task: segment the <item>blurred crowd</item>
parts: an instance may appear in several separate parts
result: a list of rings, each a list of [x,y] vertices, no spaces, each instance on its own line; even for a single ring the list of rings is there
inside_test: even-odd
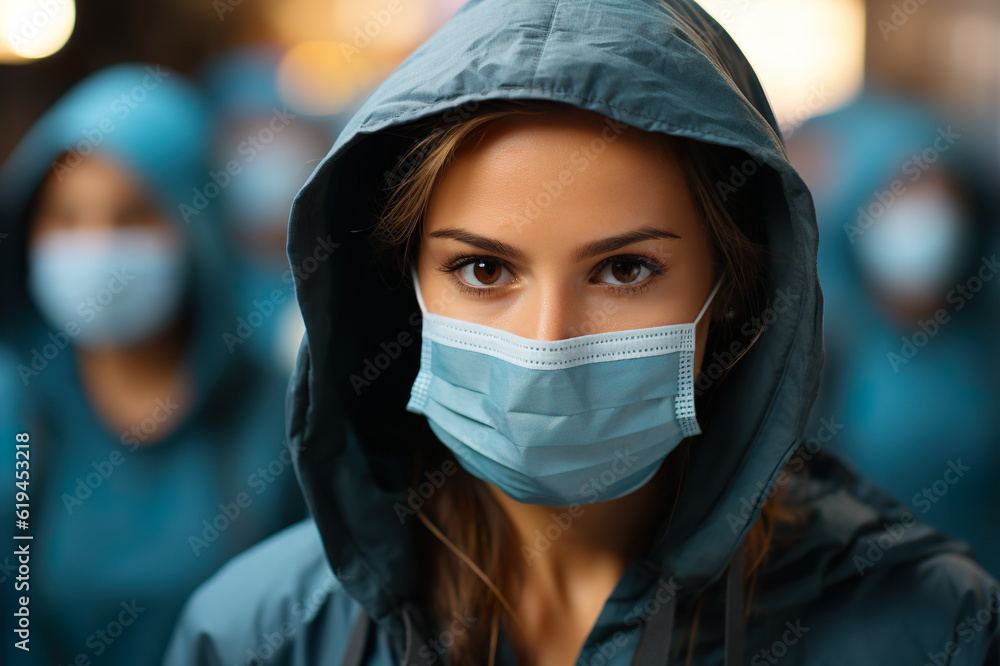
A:
[[[284,434],[284,399],[304,332],[285,252],[287,217],[295,196],[361,102],[385,74],[448,18],[462,2],[438,1],[241,3],[237,1],[152,3],[147,9],[112,0],[76,8],[76,28],[63,47],[41,60],[1,50],[0,158],[0,438],[30,434],[30,527],[38,545],[32,560],[33,663],[157,664],[180,607],[193,589],[239,551],[307,515]],[[824,296],[826,363],[806,446],[837,453],[874,483],[911,504],[916,517],[971,544],[988,571],[1000,573],[1000,367],[1000,9],[956,0],[936,7],[873,1],[864,6],[860,82],[840,100],[803,109],[801,100],[785,108],[787,150],[813,193],[820,231],[819,268]],[[6,34],[28,42],[56,17],[30,1],[31,11],[4,17]],[[735,2],[711,3],[721,22],[746,20],[762,8]],[[0,554],[3,617],[13,611],[15,567]],[[0,497],[14,505],[15,459],[3,454]]]

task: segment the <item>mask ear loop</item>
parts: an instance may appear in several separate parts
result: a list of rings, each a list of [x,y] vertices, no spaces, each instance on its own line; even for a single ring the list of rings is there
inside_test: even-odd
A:
[[[416,269],[414,266],[411,266],[410,271],[418,304],[422,313],[427,315],[427,311],[422,296]]]
[[[696,318],[694,322],[695,327],[699,323],[701,318],[709,307],[715,296],[723,281],[723,276],[720,275]]]
[[[710,305],[722,283],[724,277],[720,275],[693,323],[684,325],[686,341],[691,345],[682,351],[679,369],[679,391],[675,399],[674,408],[676,417],[680,425],[685,438],[699,434],[701,430],[696,418],[694,398],[694,382],[695,328]]]

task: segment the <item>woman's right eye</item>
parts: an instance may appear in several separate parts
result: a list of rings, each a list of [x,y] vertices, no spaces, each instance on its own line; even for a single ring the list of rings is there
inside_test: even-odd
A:
[[[486,288],[496,286],[510,281],[512,277],[511,272],[501,262],[483,258],[481,259],[474,259],[457,268],[456,272],[460,280],[471,287],[480,288]],[[507,277],[503,279],[505,272]]]

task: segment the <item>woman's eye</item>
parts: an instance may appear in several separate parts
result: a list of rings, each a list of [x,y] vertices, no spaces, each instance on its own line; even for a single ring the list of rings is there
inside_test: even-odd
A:
[[[601,270],[598,277],[601,281],[616,285],[629,285],[641,283],[647,279],[653,272],[645,263],[636,259],[624,258],[616,258],[610,260]]]
[[[474,287],[489,287],[504,283],[510,280],[510,271],[504,267],[501,263],[484,259],[477,259],[465,264],[456,271],[460,279],[467,284]],[[501,280],[501,278],[506,271],[507,279]]]

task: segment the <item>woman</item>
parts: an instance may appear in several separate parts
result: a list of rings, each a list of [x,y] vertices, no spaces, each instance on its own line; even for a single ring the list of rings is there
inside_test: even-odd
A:
[[[0,342],[4,349],[1,422],[5,441],[30,441],[30,581],[17,581],[5,564],[2,580],[5,630],[9,633],[19,597],[26,595],[31,618],[29,652],[3,641],[3,664],[153,664],[162,658],[170,630],[187,595],[229,558],[304,515],[291,466],[291,449],[284,445],[281,399],[287,380],[240,351],[230,354],[222,337],[240,315],[229,306],[226,253],[207,206],[198,221],[184,224],[184,210],[210,177],[204,161],[208,115],[197,92],[170,69],[128,64],[99,71],[73,88],[30,130],[0,172],[4,233],[2,269],[4,286]],[[5,478],[14,479],[14,449],[1,463]]]
[[[296,198],[290,215],[289,252],[293,265],[309,262],[319,237],[339,244],[333,259],[297,276],[297,293],[307,330],[290,393],[289,434],[303,449],[296,466],[313,517],[234,560],[192,597],[172,641],[165,664],[644,664],[831,663],[997,663],[997,584],[954,542],[913,520],[906,506],[857,479],[821,450],[841,426],[833,414],[818,432],[804,432],[822,364],[821,299],[816,273],[816,231],[810,195],[784,155],[774,116],[750,67],[722,29],[692,2],[485,0],[467,4],[372,93]]]

